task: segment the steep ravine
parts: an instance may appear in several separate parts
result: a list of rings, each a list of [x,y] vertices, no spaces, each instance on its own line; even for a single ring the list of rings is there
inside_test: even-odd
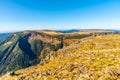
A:
[[[63,43],[62,43],[61,39],[59,39],[56,37],[52,37],[52,36],[41,33],[35,32],[30,32],[26,34],[22,32],[20,33],[15,33],[0,44],[0,67],[1,65],[0,70],[0,74],[2,74],[8,71],[12,71],[17,70],[23,68],[25,68],[32,65],[36,65],[36,64],[40,63],[41,59],[43,59],[52,51],[56,51],[60,48],[63,48],[61,47]]]

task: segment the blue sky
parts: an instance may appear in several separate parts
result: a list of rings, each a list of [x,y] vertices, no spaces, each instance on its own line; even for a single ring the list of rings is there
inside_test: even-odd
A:
[[[120,0],[0,0],[0,32],[18,31],[25,30],[47,29],[62,29],[60,30],[67,29],[108,29],[120,29]]]

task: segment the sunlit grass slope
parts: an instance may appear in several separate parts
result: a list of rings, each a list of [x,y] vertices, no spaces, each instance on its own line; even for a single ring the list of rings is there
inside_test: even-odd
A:
[[[55,53],[52,53],[48,56],[46,58],[43,62],[43,63],[24,69],[22,69],[14,72],[18,75],[12,76],[11,77],[8,73],[2,76],[1,79],[13,80],[17,79],[15,80],[119,80],[120,78],[120,35],[115,34],[113,35],[108,35],[92,37],[84,38],[77,41],[76,41],[70,45],[59,50]]]

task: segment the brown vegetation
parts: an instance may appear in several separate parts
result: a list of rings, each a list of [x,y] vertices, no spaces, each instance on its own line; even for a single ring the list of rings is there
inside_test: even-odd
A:
[[[119,80],[120,78],[120,35],[105,35],[107,36],[102,36],[90,37],[78,40],[69,45],[70,46],[64,47],[65,48],[59,50],[55,53],[49,56],[49,58],[45,57],[47,58],[43,61],[43,64],[38,64],[38,65],[16,71],[14,72],[19,75],[11,76],[10,76],[7,74],[1,76],[1,79],[13,80],[17,79],[18,80]],[[72,42],[67,42],[70,43]]]

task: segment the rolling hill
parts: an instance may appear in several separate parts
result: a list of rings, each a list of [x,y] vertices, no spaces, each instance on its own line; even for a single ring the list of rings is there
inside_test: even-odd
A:
[[[63,49],[59,49],[58,51],[53,54],[50,54],[53,56],[47,56],[44,60],[42,64],[39,64],[35,66],[32,66],[28,68],[15,71],[15,74],[17,75],[11,76],[10,77],[9,73],[6,74],[1,77],[1,79],[13,80],[17,79],[18,80],[119,80],[120,78],[120,39],[120,35],[118,34],[113,34],[111,35],[97,36],[95,37],[93,36],[85,38],[79,40],[74,42],[68,46],[64,47]]]
[[[111,36],[110,39],[105,35],[110,34],[116,33],[112,31],[96,31],[86,30],[86,33],[84,30],[84,34],[80,34],[79,35],[80,31],[77,33],[78,32],[68,33],[64,33],[56,31],[46,30],[40,30],[32,31],[26,30],[28,31],[18,32],[14,33],[8,37],[3,41],[0,44],[0,74],[3,74],[10,71],[17,71],[16,73],[20,75],[8,78],[8,80],[12,78],[18,77],[21,80],[22,80],[23,77],[30,79],[33,71],[33,73],[35,72],[39,75],[38,72],[44,73],[45,73],[46,76],[46,72],[45,71],[49,69],[52,70],[57,70],[54,68],[57,68],[61,66],[59,65],[63,66],[63,72],[67,67],[66,65],[64,68],[64,66],[65,64],[70,63],[70,64],[74,63],[74,59],[76,59],[77,60],[78,55],[83,55],[90,57],[95,55],[87,55],[93,52],[91,51],[94,50],[102,50],[103,48],[103,46],[109,51],[109,49],[113,48],[114,45],[109,43],[110,42],[111,43]],[[96,35],[100,36],[104,36],[96,40],[97,41],[99,41],[95,44],[91,42],[95,42],[94,40],[97,38]],[[119,44],[115,43],[115,46],[117,46],[115,49],[119,48]],[[62,75],[62,73],[60,73],[62,78],[60,79],[64,79],[64,75]],[[82,52],[85,52],[86,50],[87,54],[82,54]],[[61,72],[62,70],[58,68],[58,72]],[[59,77],[59,76],[55,74],[55,71],[52,72],[52,73]],[[116,37],[119,37],[117,34],[115,38],[112,39],[116,39]],[[53,76],[50,74],[51,77],[56,77],[54,76]],[[25,69],[27,67],[29,67],[31,68]],[[102,38],[103,40],[103,45],[102,43]],[[101,40],[101,44],[98,44],[100,42]],[[78,54],[77,56],[76,54],[78,51]],[[79,59],[78,60],[78,61],[82,62]],[[20,70],[18,69],[24,69],[22,70],[18,71]],[[39,80],[37,76],[36,79],[36,80],[38,79]],[[71,67],[68,64],[68,67]],[[30,66],[33,66],[32,69]],[[94,38],[94,37],[96,38],[95,39],[91,39]],[[104,40],[105,37],[106,42]],[[106,45],[105,47],[104,45],[105,43]],[[109,42],[107,41],[108,38]],[[49,77],[47,77],[48,79],[49,80]],[[35,79],[35,77],[32,78]],[[25,73],[27,72],[28,74]],[[71,75],[72,77],[72,72]],[[89,35],[88,33],[89,31]]]

